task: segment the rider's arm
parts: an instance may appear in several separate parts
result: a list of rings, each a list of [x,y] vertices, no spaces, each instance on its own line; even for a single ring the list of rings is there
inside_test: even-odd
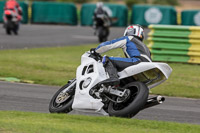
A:
[[[23,12],[21,7],[19,5],[18,9],[19,15],[23,15]]]
[[[19,8],[20,6],[18,2],[16,0],[16,7]]]
[[[128,40],[129,42],[129,37],[127,36],[125,36],[123,37],[109,41],[101,43],[96,49],[96,52],[101,54],[102,53],[106,52],[112,49],[120,48],[124,48],[127,42]]]

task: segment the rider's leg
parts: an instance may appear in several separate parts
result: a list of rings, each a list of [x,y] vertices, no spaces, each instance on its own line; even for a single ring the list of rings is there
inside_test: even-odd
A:
[[[130,66],[135,65],[141,62],[141,60],[137,58],[126,58],[114,57],[110,57],[109,56],[110,60],[117,70],[119,72],[123,71],[124,69]]]
[[[117,85],[121,82],[120,81],[118,78],[118,73],[117,75],[118,72],[114,65],[112,63],[109,59],[109,58],[105,56],[104,59],[103,63],[104,65],[105,70],[108,74],[109,75],[109,79],[106,80],[101,83],[104,84],[108,84]]]
[[[105,69],[108,73],[110,78],[115,79],[117,80],[118,78],[117,72],[118,74],[117,70],[110,60],[109,59],[106,65],[104,65]]]
[[[123,60],[126,58],[110,57],[110,58],[106,56],[104,56],[103,59],[103,61],[102,61],[104,65],[105,69],[108,74],[110,78],[102,82],[110,83],[109,82],[116,84],[115,85],[119,84],[119,80],[120,81],[118,78],[118,71],[121,71],[130,66],[135,65],[141,62],[140,59],[136,58],[132,59],[134,58],[131,59],[133,62]]]

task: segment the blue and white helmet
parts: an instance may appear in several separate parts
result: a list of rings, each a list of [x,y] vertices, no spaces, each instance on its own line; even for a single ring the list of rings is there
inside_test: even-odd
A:
[[[144,37],[144,31],[142,27],[143,26],[137,25],[131,25],[127,27],[124,33],[124,36],[133,36],[137,38],[142,41],[143,41]]]

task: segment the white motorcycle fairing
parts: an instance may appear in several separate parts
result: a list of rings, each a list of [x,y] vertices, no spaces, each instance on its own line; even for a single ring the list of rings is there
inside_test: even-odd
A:
[[[101,101],[103,100],[99,99],[95,99],[91,96],[89,94],[90,89],[98,83],[109,78],[104,69],[102,62],[98,62],[94,59],[89,57],[89,53],[86,52],[86,53],[82,55],[81,60],[81,65],[77,68],[76,75],[76,87],[74,100],[72,106],[73,109],[75,110],[90,111],[94,112],[100,111],[104,104]]]
[[[122,71],[120,72],[118,72],[119,78],[120,79],[126,78],[132,76],[142,82],[141,73],[144,77],[145,76],[150,80],[155,80],[147,85],[149,89],[150,89],[160,84],[169,78],[170,75],[172,71],[172,69],[169,65],[165,63],[153,62],[142,62],[138,64],[128,67]],[[157,74],[159,75],[156,75]],[[156,77],[157,76],[159,77]]]
[[[89,93],[90,89],[96,85],[100,82],[109,78],[109,77],[105,71],[105,70],[101,61],[97,62],[94,58],[89,57],[89,52],[87,52],[81,56],[81,65],[77,68],[76,77],[76,87],[74,100],[72,106],[73,109],[76,110],[81,111],[102,112],[104,104],[103,104],[101,99],[94,99]],[[160,84],[166,80],[168,78],[172,71],[171,67],[165,63],[149,62],[142,62],[138,64],[128,67],[122,71],[118,73],[120,81],[121,80],[132,76],[139,81],[146,83],[148,87],[148,88],[152,88]]]

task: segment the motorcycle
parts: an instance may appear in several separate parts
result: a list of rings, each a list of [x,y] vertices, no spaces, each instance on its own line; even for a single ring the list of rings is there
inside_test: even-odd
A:
[[[94,20],[95,29],[95,33],[98,37],[99,42],[103,42],[108,40],[107,39],[109,35],[109,29],[110,23],[109,25],[110,21],[109,18],[103,14],[97,14]]]
[[[7,34],[10,35],[12,31],[16,36],[18,34],[20,19],[21,19],[20,17],[15,11],[11,10],[6,10],[5,9],[3,18],[4,22],[4,27],[5,29]]]
[[[172,71],[172,69],[169,65],[165,63],[151,62],[142,62],[136,65],[130,66],[119,72],[118,71],[118,75],[120,80],[120,85],[111,84],[104,84],[103,80],[104,81],[109,78],[109,77],[103,65],[101,55],[93,53],[89,51],[83,54],[81,58],[81,65],[77,69],[76,74],[76,78],[68,81],[68,83],[61,88],[55,93],[50,102],[49,107],[49,111],[52,113],[68,113],[73,110],[88,112],[95,112],[110,116],[130,118],[136,115],[140,111],[147,108],[163,103],[165,99],[163,96],[149,97],[149,90],[154,87],[159,85],[169,78]]]

